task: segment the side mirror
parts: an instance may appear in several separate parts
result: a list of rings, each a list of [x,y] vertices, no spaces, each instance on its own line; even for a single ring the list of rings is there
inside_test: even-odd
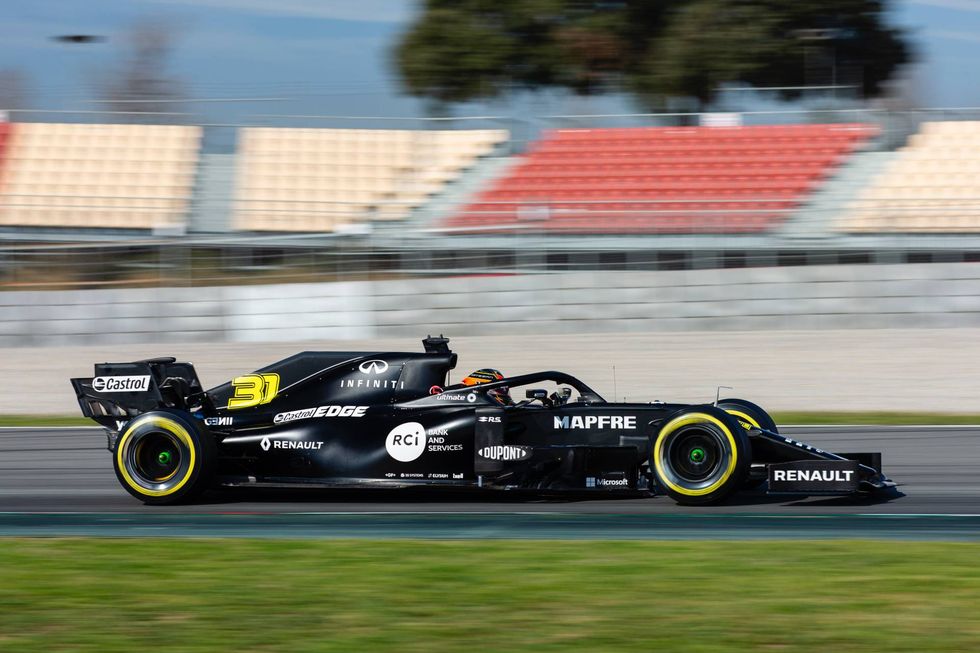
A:
[[[539,400],[543,401],[547,399],[548,395],[547,390],[543,389],[528,389],[525,395],[527,399],[534,400]]]

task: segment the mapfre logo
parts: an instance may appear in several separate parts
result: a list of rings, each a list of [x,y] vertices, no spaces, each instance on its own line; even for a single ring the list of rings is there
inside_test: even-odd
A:
[[[92,383],[92,389],[97,392],[101,393],[112,392],[143,392],[147,391],[149,386],[150,376],[102,376],[93,378]]]
[[[587,415],[554,416],[553,429],[610,429],[617,430],[636,429],[636,416],[610,415],[599,415],[585,414]]]
[[[364,374],[369,374],[378,375],[383,374],[388,371],[389,367],[388,363],[386,361],[374,359],[362,362],[359,366],[359,371]]]
[[[409,422],[400,425],[391,430],[386,439],[386,450],[391,457],[400,462],[410,462],[419,458],[426,449],[427,437],[425,428],[422,424],[415,422]]]

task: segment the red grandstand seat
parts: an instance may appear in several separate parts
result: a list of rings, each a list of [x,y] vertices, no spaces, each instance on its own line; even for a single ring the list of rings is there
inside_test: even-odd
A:
[[[476,195],[472,203],[450,219],[446,226],[491,230],[523,230],[560,233],[742,233],[762,231],[774,227],[844,158],[876,131],[872,126],[857,124],[789,126],[576,129],[547,131],[509,172]]]
[[[5,163],[6,163],[7,153],[13,130],[13,124],[6,122],[0,122],[0,184],[2,184],[4,179]]]

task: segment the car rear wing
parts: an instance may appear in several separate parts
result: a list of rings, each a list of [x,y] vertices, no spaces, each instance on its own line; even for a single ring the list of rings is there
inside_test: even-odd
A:
[[[189,410],[199,407],[210,407],[210,400],[201,385],[192,363],[177,362],[175,358],[168,357],[123,363],[107,363],[95,364],[93,377],[70,379],[83,415],[112,430],[118,430],[118,425],[142,413],[162,408],[173,408]]]

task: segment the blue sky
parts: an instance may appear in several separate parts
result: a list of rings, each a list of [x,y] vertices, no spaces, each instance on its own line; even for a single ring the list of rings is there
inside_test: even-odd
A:
[[[401,95],[389,62],[390,46],[418,9],[414,0],[4,0],[0,36],[0,69],[20,69],[28,79],[32,106],[49,109],[92,110],[92,82],[120,59],[120,37],[133,21],[148,17],[171,21],[179,32],[178,47],[170,70],[185,82],[188,94],[198,98],[268,98],[260,102],[199,105],[211,121],[240,121],[261,113],[305,113],[338,115],[415,116],[424,114],[424,104]],[[923,103],[932,106],[980,106],[980,87],[973,82],[980,57],[980,0],[902,0],[895,3],[895,22],[909,28],[924,60],[916,75]],[[536,98],[530,108],[509,103],[486,107],[465,107],[460,113],[490,111],[501,113],[528,111],[579,113],[635,110],[620,99]],[[98,34],[110,38],[105,44],[69,45],[52,42],[50,36],[67,33]]]

